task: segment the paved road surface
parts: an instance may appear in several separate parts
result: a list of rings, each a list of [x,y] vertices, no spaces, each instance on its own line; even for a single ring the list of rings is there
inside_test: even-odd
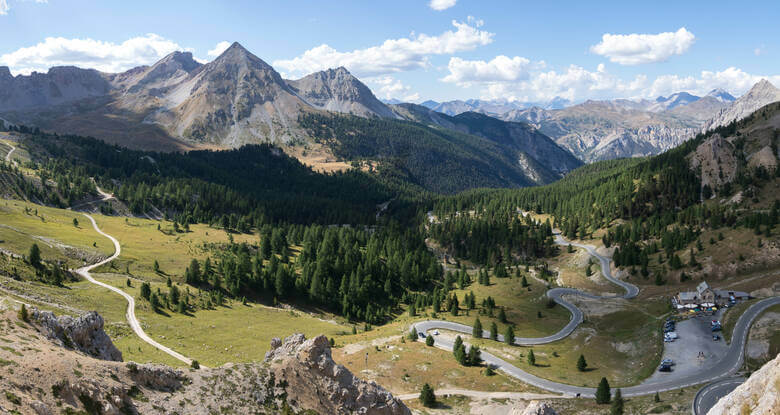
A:
[[[97,263],[74,270],[75,272],[84,277],[87,281],[111,290],[124,297],[128,303],[126,314],[127,320],[134,332],[143,340],[147,343],[169,355],[189,365],[193,364],[191,359],[159,343],[146,334],[142,328],[135,314],[135,301],[133,297],[118,288],[96,280],[91,276],[90,271],[95,268],[110,262],[118,257],[121,253],[121,247],[117,239],[101,230],[92,216],[86,213],[82,213],[90,220],[94,229],[100,234],[111,240],[115,247],[115,251],[113,255]],[[104,197],[114,197],[99,190],[98,190]]]
[[[623,396],[638,396],[693,386],[718,380],[736,373],[742,363],[747,333],[751,323],[762,311],[771,306],[780,303],[780,297],[773,297],[758,302],[749,307],[740,318],[735,326],[731,344],[725,356],[715,364],[699,372],[668,380],[646,381],[638,385],[622,388]],[[582,322],[582,312],[574,305],[563,299],[562,295],[577,295],[596,299],[617,298],[635,298],[639,291],[638,287],[613,277],[610,268],[610,260],[598,254],[593,246],[575,243],[571,246],[577,246],[585,249],[600,262],[604,277],[625,289],[625,294],[609,297],[602,297],[569,288],[556,288],[548,291],[547,295],[573,313],[570,322],[561,330],[553,335],[540,338],[515,338],[515,345],[531,345],[549,343],[565,338]],[[482,351],[482,357],[485,362],[524,382],[549,391],[566,395],[595,396],[595,388],[580,387],[556,382],[541,378],[524,371],[509,363],[489,353]],[[472,327],[457,323],[437,320],[416,322],[412,326],[419,333],[437,329],[445,329],[471,335]],[[453,342],[437,336],[435,346],[442,349],[452,351]],[[556,243],[560,245],[570,244],[556,231]],[[489,331],[483,331],[483,337],[489,337]],[[499,336],[499,340],[503,342],[503,336]]]
[[[692,411],[694,415],[702,415],[707,414],[712,407],[717,403],[719,399],[723,397],[735,389],[745,381],[745,378],[729,378],[713,383],[702,388],[697,394],[693,402]]]

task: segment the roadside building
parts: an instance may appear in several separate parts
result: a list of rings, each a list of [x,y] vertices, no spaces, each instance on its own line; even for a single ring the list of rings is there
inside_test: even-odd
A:
[[[674,305],[678,308],[683,308],[693,306],[701,306],[705,307],[722,306],[728,303],[741,300],[745,300],[749,298],[749,294],[739,291],[722,290],[712,289],[705,280],[697,286],[696,291],[679,292],[673,299]]]

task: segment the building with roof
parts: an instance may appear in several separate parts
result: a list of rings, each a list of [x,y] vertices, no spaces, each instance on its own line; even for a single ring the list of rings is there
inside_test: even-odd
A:
[[[749,294],[745,292],[725,290],[712,289],[705,280],[696,287],[696,291],[679,292],[673,299],[674,304],[679,308],[692,305],[695,306],[710,306],[714,305],[721,306],[731,301],[744,300],[749,299]]]

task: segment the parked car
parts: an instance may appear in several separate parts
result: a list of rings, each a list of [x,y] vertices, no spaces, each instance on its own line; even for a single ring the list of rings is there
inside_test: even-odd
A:
[[[660,372],[671,372],[672,370],[671,365],[668,365],[662,364],[659,369]]]
[[[715,325],[714,327],[713,325],[711,330],[712,332],[721,331],[722,329],[720,325]]]
[[[665,336],[666,337],[673,339],[677,339],[678,337],[677,333],[675,332],[668,332],[670,333],[666,333]]]
[[[426,334],[423,332],[419,332],[418,335],[419,333],[419,337],[424,339],[426,338]]]
[[[670,365],[670,366],[675,364],[673,360],[671,359],[665,359],[660,363],[663,365]]]
[[[713,335],[712,337],[713,341],[718,341],[720,340],[720,336],[718,335]]]
[[[432,333],[437,336],[439,335],[439,331],[437,330],[436,330]]]

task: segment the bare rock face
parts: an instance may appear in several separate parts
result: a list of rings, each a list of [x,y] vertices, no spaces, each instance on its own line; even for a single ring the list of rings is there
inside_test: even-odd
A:
[[[770,414],[776,414],[780,404],[780,355],[749,376],[745,383],[739,386],[729,394],[719,400],[709,411],[707,415],[719,415],[726,414],[730,415],[749,414],[755,415]]]
[[[324,335],[308,340],[301,334],[295,334],[282,341],[275,339],[271,342],[272,349],[265,355],[265,362],[270,364],[270,368],[277,379],[283,379],[289,384],[286,389],[290,402],[298,406],[314,410],[320,413],[343,414],[373,414],[380,415],[411,414],[410,410],[399,400],[379,385],[356,378],[349,370],[333,361],[328,340]]]
[[[122,354],[113,344],[110,338],[103,330],[104,320],[97,312],[93,311],[76,318],[65,316],[56,317],[52,312],[33,309],[31,313],[31,318],[39,324],[39,330],[47,337],[63,347],[73,348],[98,359],[113,361],[122,361]]]
[[[138,384],[157,391],[171,392],[179,390],[187,378],[181,370],[175,369],[164,365],[150,364],[137,365],[133,362],[129,362],[128,367],[131,378]]]
[[[557,412],[550,406],[546,403],[538,401],[532,401],[525,409],[522,413],[522,415],[557,415]]]
[[[745,94],[735,101],[729,106],[724,108],[704,125],[701,131],[706,131],[721,126],[727,125],[730,123],[744,118],[765,105],[775,102],[780,101],[780,90],[768,81],[764,79],[757,83]]]

